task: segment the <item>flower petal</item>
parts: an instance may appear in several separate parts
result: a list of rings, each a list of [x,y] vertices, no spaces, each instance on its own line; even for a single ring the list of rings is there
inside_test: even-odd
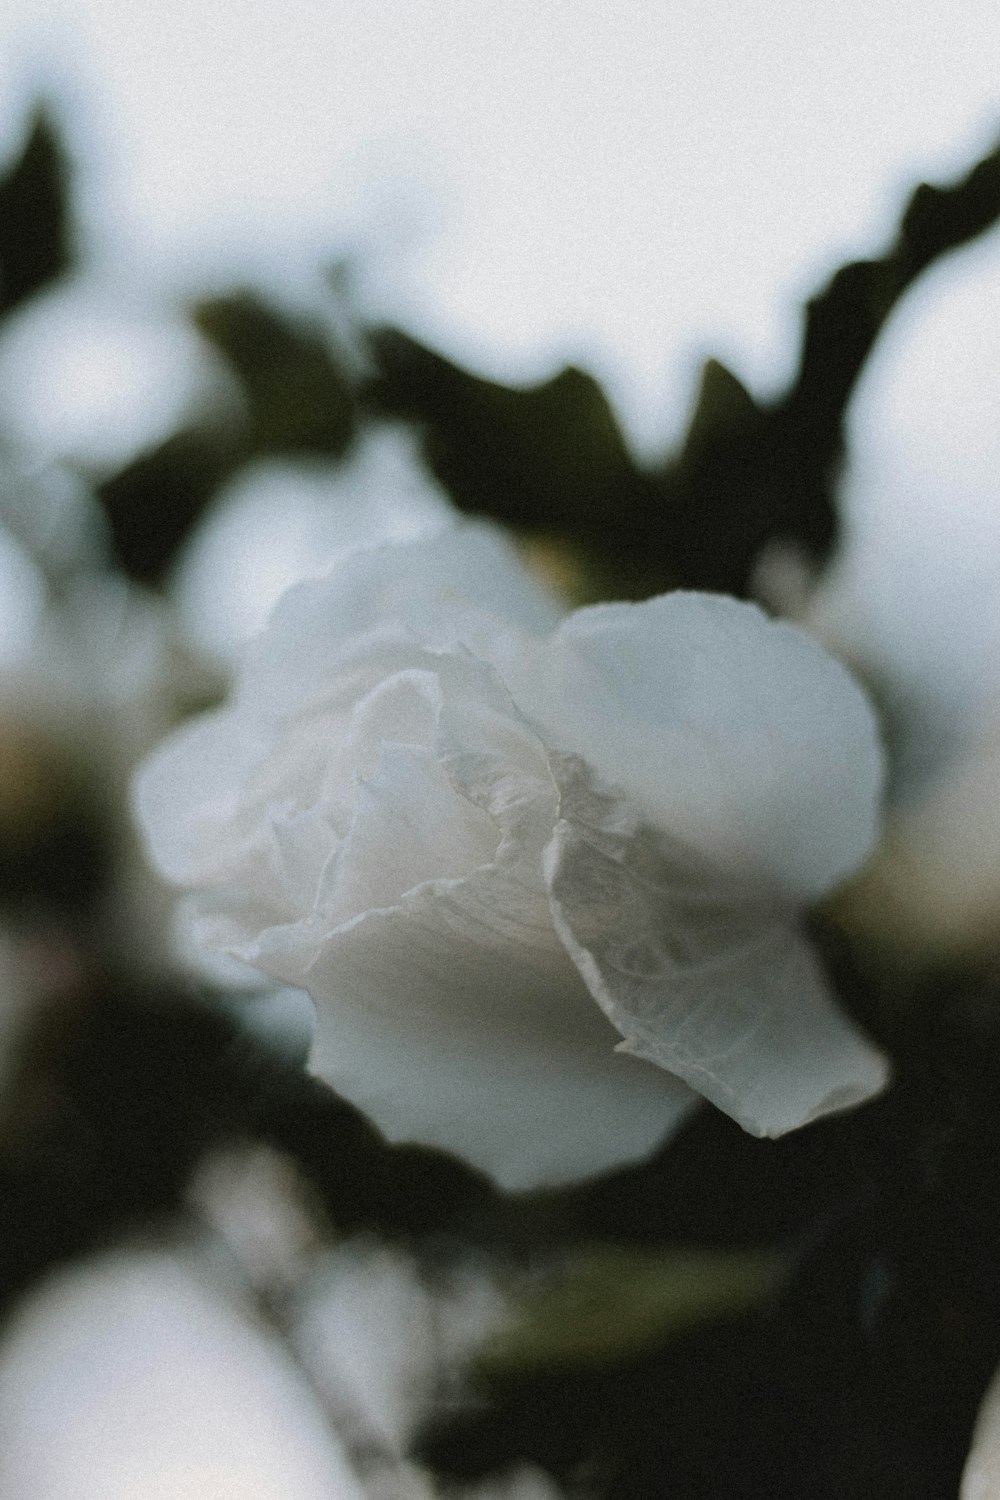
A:
[[[609,605],[577,610],[544,644],[525,638],[521,655],[503,668],[513,697],[551,745],[578,754],[631,797],[650,823],[673,834],[728,867],[802,899],[813,900],[861,861],[875,840],[882,760],[874,719],[864,695],[841,665],[800,630],[767,618],[757,607],[720,596],[674,593],[633,605]]]
[[[409,889],[428,881],[457,878],[495,858],[498,833],[491,819],[455,790],[439,760],[421,746],[385,743],[376,770],[357,790],[353,821],[343,844],[327,866],[317,903],[332,926],[341,924],[369,909],[395,905]]]
[[[492,1174],[506,1188],[524,1188],[570,1180],[645,1156],[683,1118],[697,1098],[681,1082],[647,1063],[615,1053],[618,1034],[599,1010],[555,933],[541,873],[541,852],[553,825],[557,791],[550,778],[506,777],[497,785],[488,755],[473,753],[447,762],[463,796],[494,819],[493,857],[459,879],[434,879],[412,888],[395,905],[370,910],[332,930],[326,913],[265,931],[239,948],[237,929],[218,925],[211,936],[273,976],[306,987],[317,1004],[318,1019],[313,1069],[369,1114],[392,1140],[415,1140],[453,1150]]]
[[[585,770],[568,759],[563,767],[570,817],[559,822],[545,859],[555,926],[594,996],[624,1038],[622,1049],[672,1071],[754,1134],[774,1137],[826,1114],[862,1102],[885,1086],[889,1072],[885,1059],[838,1009],[808,944],[783,905],[747,895],[746,889],[680,844],[639,826],[612,796],[585,788]]]
[[[133,784],[133,809],[155,865],[167,879],[181,885],[196,885],[216,879],[231,865],[241,841],[235,830],[240,819],[244,781],[266,753],[274,733],[265,725],[223,710],[196,718],[173,733],[141,767]]]
[[[238,701],[252,704],[254,713],[279,714],[315,692],[339,667],[346,649],[355,652],[360,638],[402,628],[432,649],[446,649],[461,641],[472,647],[488,640],[498,620],[507,628],[545,635],[555,628],[564,611],[527,572],[503,534],[487,525],[466,523],[421,541],[374,548],[347,558],[323,579],[293,586],[279,601],[265,631],[248,646],[237,691]]]
[[[660,1144],[692,1108],[697,1096],[671,1075],[614,1050],[618,1035],[601,1013],[555,938],[547,911],[531,924],[507,902],[502,876],[482,871],[475,880],[419,888],[395,909],[374,911],[330,936],[304,982],[317,1003],[318,1021],[312,1068],[370,1115],[390,1139],[422,1142],[456,1152],[493,1176],[506,1189],[521,1189],[566,1182],[640,1158]],[[272,951],[256,960],[277,973],[282,956]]]

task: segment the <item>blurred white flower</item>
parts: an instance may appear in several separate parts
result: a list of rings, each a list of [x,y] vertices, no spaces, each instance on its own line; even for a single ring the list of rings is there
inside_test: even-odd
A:
[[[505,1324],[511,1312],[494,1272],[474,1262],[428,1273],[402,1251],[361,1241],[347,1242],[321,1260],[287,1305],[290,1341],[363,1480],[369,1500],[432,1500],[437,1491],[427,1474],[406,1457],[419,1430],[435,1414],[455,1410],[471,1399],[468,1369],[475,1352]],[[523,1467],[466,1491],[448,1491],[472,1500],[557,1500],[559,1491],[541,1471]]]
[[[254,1144],[216,1150],[203,1162],[190,1185],[187,1200],[200,1222],[217,1235],[212,1260],[241,1276],[280,1333],[298,1371],[306,1376],[369,1500],[433,1500],[438,1491],[428,1474],[407,1457],[419,1428],[437,1414],[468,1404],[473,1395],[467,1373],[474,1354],[509,1321],[509,1298],[501,1288],[499,1270],[472,1256],[465,1262],[429,1267],[404,1251],[359,1237],[330,1247],[313,1211],[312,1195],[287,1158]],[[522,1468],[500,1480],[449,1495],[476,1500],[555,1500],[558,1491],[539,1471]],[[219,1256],[219,1239],[228,1254]]]
[[[443,1400],[455,1401],[470,1356],[509,1318],[508,1302],[494,1279],[473,1265],[437,1273],[432,1284],[412,1259],[396,1249],[350,1241],[329,1255],[305,1278],[292,1302],[289,1333],[299,1361],[320,1394],[350,1452],[382,1453],[389,1460],[402,1460],[418,1428]]]
[[[904,967],[989,961],[997,954],[1000,929],[1000,725],[981,733],[912,797],[888,816],[879,852],[838,901],[838,918],[853,932],[883,950]]]
[[[218,666],[230,667],[241,644],[261,628],[281,594],[293,583],[325,573],[343,553],[384,541],[402,541],[440,529],[454,517],[451,505],[417,458],[413,434],[388,426],[367,432],[350,461],[339,464],[271,459],[253,464],[223,490],[187,544],[176,568],[173,591],[183,630],[193,645]]]
[[[195,1237],[161,1247],[118,1249],[50,1276],[6,1321],[0,1345],[0,1491],[6,1500],[436,1500],[437,1488],[401,1451],[417,1418],[433,1410],[446,1373],[490,1327],[498,1299],[491,1286],[471,1273],[443,1292],[423,1288],[412,1263],[389,1252],[354,1245],[337,1252],[291,1303],[291,1346],[263,1319],[236,1266],[210,1241]],[[471,1500],[559,1500],[556,1488],[538,1471],[524,1468],[490,1484],[455,1493]],[[271,1202],[283,1220],[289,1207]]]
[[[23,305],[0,328],[0,398],[5,426],[24,447],[45,459],[67,460],[98,470],[113,470],[166,438],[186,414],[217,399],[222,380],[194,330],[184,318],[159,304],[119,271],[110,282],[92,274],[65,279]]]
[[[979,961],[996,953],[1000,926],[1000,435],[995,418],[1000,366],[994,311],[1000,297],[1000,236],[995,230],[933,266],[907,295],[877,343],[850,405],[847,466],[840,494],[846,522],[844,544],[808,608],[810,628],[876,681],[892,727],[891,809],[879,857],[846,901],[841,914],[851,928],[907,965]]]
[[[18,1310],[0,1345],[0,1492],[11,1500],[304,1500],[363,1500],[364,1493],[314,1395],[275,1339],[186,1252],[155,1251],[114,1252],[53,1277]]]
[[[41,573],[26,550],[5,527],[0,527],[0,671],[5,671],[20,663],[29,653],[45,605],[45,584]]]
[[[987,1390],[981,1405],[973,1433],[971,1446],[961,1481],[959,1500],[995,1500],[1000,1493],[1000,1371],[998,1371]]]
[[[885,1083],[886,1063],[839,1011],[795,922],[796,907],[820,896],[864,859],[874,839],[882,763],[870,708],[844,669],[801,633],[729,598],[682,594],[561,614],[494,531],[466,525],[429,540],[355,554],[321,581],[292,588],[246,656],[229,705],[182,728],[149,761],[137,781],[137,810],[155,862],[168,878],[192,891],[198,938],[311,993],[319,1011],[313,1066],[393,1137],[455,1149],[512,1188],[571,1179],[645,1155],[703,1094],[755,1133],[773,1135],[869,1097]]]

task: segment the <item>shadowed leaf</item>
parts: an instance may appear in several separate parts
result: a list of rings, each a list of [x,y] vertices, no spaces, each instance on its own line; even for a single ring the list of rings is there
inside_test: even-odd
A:
[[[250,294],[240,294],[201,304],[195,311],[196,326],[230,362],[241,386],[246,409],[240,418],[219,420],[183,430],[99,486],[98,492],[107,514],[120,563],[131,577],[146,584],[161,581],[186,537],[220,487],[250,460],[263,455],[305,453],[343,457],[355,431],[354,395],[346,374],[340,369],[319,332],[297,324]]]
[[[250,456],[251,451],[246,433],[196,429],[177,433],[153,452],[143,455],[99,487],[97,492],[106,513],[119,562],[130,577],[144,584],[161,581],[188,533],[222,483]]]
[[[318,331],[298,322],[253,294],[240,293],[200,304],[195,310],[195,320],[200,332],[216,346],[235,368],[249,403],[253,446],[257,452],[271,453],[303,451],[341,456],[346,450],[354,433],[354,401],[350,384]]]
[[[548,381],[526,389],[515,389],[472,375],[397,330],[385,330],[374,336],[374,351],[381,374],[373,390],[376,403],[392,413],[409,417],[425,427],[427,452],[432,467],[462,509],[481,511],[526,529],[575,529],[586,533],[602,527],[608,516],[608,494],[627,495],[636,482],[636,472],[611,409],[596,381],[579,370],[569,367]]]
[[[788,390],[771,404],[757,402],[733,373],[713,359],[706,363],[688,432],[678,453],[648,473],[633,463],[603,392],[589,376],[569,368],[544,385],[517,390],[472,375],[398,331],[380,331],[372,340],[380,373],[370,397],[380,410],[411,419],[423,429],[427,461],[461,508],[489,515],[524,531],[553,535],[582,547],[591,562],[593,595],[637,596],[679,586],[752,594],[758,560],[770,544],[789,544],[816,567],[826,561],[839,537],[836,497],[847,404],[876,338],[902,295],[932,261],[987,229],[1000,215],[1000,147],[951,187],[918,186],[902,215],[899,233],[883,257],[846,264],[807,306],[799,365]]]
[[[68,270],[72,262],[69,199],[71,171],[56,128],[46,111],[38,109],[20,156],[0,181],[0,315],[4,315]]]
[[[776,1285],[783,1261],[774,1254],[724,1253],[700,1249],[652,1251],[601,1248],[580,1255],[556,1280],[534,1287],[521,1297],[513,1321],[480,1353],[479,1366],[486,1376],[565,1366],[609,1364],[630,1357],[702,1323],[741,1313],[765,1299]]]

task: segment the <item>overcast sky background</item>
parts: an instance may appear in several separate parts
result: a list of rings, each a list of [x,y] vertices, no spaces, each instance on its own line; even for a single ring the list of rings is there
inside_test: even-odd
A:
[[[1000,14],[994,0],[963,0],[947,12],[912,0],[767,0],[621,0],[378,0],[168,0],[155,6],[128,0],[6,0],[6,79],[0,73],[0,125],[13,120],[32,69],[62,79],[79,101],[79,143],[105,196],[104,223],[128,232],[130,265],[174,277],[232,266],[248,276],[353,248],[365,251],[371,300],[458,355],[511,377],[540,373],[564,356],[582,359],[605,374],[636,438],[652,444],[678,427],[697,358],[710,349],[730,359],[757,388],[774,386],[788,369],[801,301],[842,259],[880,248],[915,177],[945,178],[963,168],[1000,130]]]
[[[94,252],[105,267],[104,302],[53,315],[51,340],[11,367],[15,388],[40,411],[77,408],[119,434],[153,419],[159,392],[157,371],[184,367],[184,338],[148,326],[142,287],[271,278],[287,282],[343,253],[356,255],[370,311],[397,320],[457,358],[504,379],[537,378],[572,357],[602,377],[638,448],[660,451],[680,430],[701,358],[718,354],[760,393],[777,387],[790,369],[802,301],[845,259],[881,250],[916,179],[947,180],[964,171],[1000,132],[1000,9],[994,0],[962,0],[948,10],[907,0],[498,0],[176,0],[5,0],[0,28],[0,139],[10,140],[35,80],[54,80],[71,104]],[[1000,555],[1000,237],[995,235],[931,273],[894,322],[856,404],[854,501],[903,570],[900,587],[912,591],[916,568],[928,597],[903,627],[911,640],[955,622],[955,598],[932,598],[942,556],[953,556],[978,616],[997,620],[981,637],[1000,647],[994,554]],[[934,533],[901,521],[917,493]],[[110,311],[126,321],[114,342]]]

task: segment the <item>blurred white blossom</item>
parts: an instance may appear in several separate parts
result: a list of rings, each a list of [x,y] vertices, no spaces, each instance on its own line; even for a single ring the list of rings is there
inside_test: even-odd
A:
[[[218,399],[223,381],[197,334],[179,314],[120,271],[111,282],[91,273],[64,279],[24,305],[0,329],[0,401],[5,425],[26,448],[48,460],[69,460],[99,472],[121,468],[139,452],[155,447],[190,413]]]
[[[182,728],[152,757],[137,781],[137,811],[157,866],[191,893],[198,938],[309,992],[319,1008],[313,1066],[393,1137],[453,1148],[511,1187],[573,1179],[643,1155],[664,1139],[702,1093],[755,1133],[773,1135],[869,1097],[885,1083],[886,1063],[837,1008],[794,916],[863,860],[874,840],[882,763],[871,710],[844,669],[801,633],[729,598],[683,594],[577,611],[564,619],[493,530],[465,525],[426,541],[356,553],[321,580],[291,589],[245,658],[229,705]]]
[[[1000,938],[1000,725],[981,733],[944,763],[916,795],[890,813],[878,854],[838,902],[838,915],[851,930],[887,952],[905,966],[942,962],[972,963],[995,956]]]
[[[187,544],[177,565],[173,590],[183,630],[191,643],[217,665],[230,667],[241,644],[261,628],[281,594],[293,583],[325,573],[344,553],[379,542],[404,540],[437,530],[453,518],[452,506],[416,457],[414,436],[401,428],[388,426],[368,431],[347,463],[271,459],[259,461],[243,471],[222,491]]]
[[[261,1146],[238,1146],[215,1151],[203,1162],[189,1188],[188,1205],[225,1250],[225,1264],[266,1309],[270,1324],[280,1330],[288,1354],[308,1380],[370,1500],[432,1500],[438,1491],[429,1474],[408,1457],[421,1424],[470,1401],[469,1363],[478,1350],[508,1322],[511,1306],[497,1267],[472,1254],[461,1262],[424,1264],[405,1251],[360,1236],[331,1247],[315,1214],[311,1193],[288,1159]],[[539,1471],[523,1468],[462,1493],[470,1500],[553,1500],[558,1491]]]
[[[98,1255],[51,1275],[15,1309],[0,1339],[0,1491],[6,1500],[386,1500],[436,1500],[437,1485],[405,1455],[417,1425],[455,1396],[462,1365],[503,1314],[504,1302],[490,1279],[472,1266],[427,1283],[410,1257],[360,1241],[303,1261],[309,1237],[286,1183],[274,1180],[265,1205],[249,1201],[245,1190],[260,1183],[259,1169],[228,1181],[221,1160],[199,1196],[226,1196],[228,1229],[239,1219],[235,1257],[199,1231],[158,1245],[127,1247]],[[470,1500],[556,1500],[558,1491],[540,1472],[524,1467],[489,1483],[454,1493]],[[284,1283],[293,1261],[306,1273],[297,1289]],[[286,1295],[270,1296],[274,1272]]]
[[[499,1329],[509,1315],[507,1300],[494,1280],[472,1265],[437,1276],[434,1285],[422,1275],[414,1260],[396,1249],[358,1242],[347,1244],[327,1256],[310,1278],[303,1280],[292,1305],[290,1333],[297,1354],[349,1447],[367,1453],[381,1453],[388,1459],[403,1459],[418,1428],[443,1401],[455,1400],[460,1390],[463,1367],[479,1345]]]
[[[363,1500],[364,1492],[308,1383],[260,1322],[186,1251],[140,1250],[110,1253],[55,1276],[20,1307],[0,1344],[0,1491],[9,1500],[344,1500]]]
[[[995,230],[931,267],[906,297],[879,339],[850,405],[847,467],[840,498],[845,520],[844,546],[807,608],[809,627],[876,681],[891,724],[892,762],[891,807],[879,856],[842,911],[851,927],[907,963],[978,959],[996,950],[1000,927],[1000,442],[995,413],[1000,367],[994,312],[1000,297],[1000,238]]]

